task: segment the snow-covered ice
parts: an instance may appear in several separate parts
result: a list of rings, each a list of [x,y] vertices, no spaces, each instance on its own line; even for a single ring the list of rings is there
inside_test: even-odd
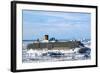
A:
[[[91,58],[91,54],[90,56],[91,53],[82,53],[84,54],[79,53],[80,48],[78,47],[73,50],[74,49],[66,50],[49,50],[45,49],[41,50],[32,50],[34,49],[27,50],[26,45],[27,44],[23,44],[23,46],[22,53],[23,51],[22,56],[22,61],[23,63],[38,62],[49,62],[50,60],[50,62],[54,61],[52,62],[57,61],[70,61],[74,60],[72,61],[77,60],[86,60]],[[90,48],[90,45],[84,44],[87,46]]]

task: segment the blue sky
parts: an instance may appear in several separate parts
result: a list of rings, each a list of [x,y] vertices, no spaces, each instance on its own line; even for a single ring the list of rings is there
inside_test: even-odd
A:
[[[35,11],[27,10],[23,10],[23,40],[36,40],[34,39],[41,38],[39,39],[44,38],[42,37],[46,34],[50,36],[48,37],[55,37],[57,39],[75,39],[90,38],[91,36],[91,14],[87,13],[83,13],[71,12],[61,12],[45,11]]]

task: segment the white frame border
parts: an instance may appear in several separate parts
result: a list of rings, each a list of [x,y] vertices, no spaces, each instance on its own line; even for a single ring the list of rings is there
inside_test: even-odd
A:
[[[17,42],[16,53],[17,63],[16,67],[17,65],[17,70],[28,69],[34,69],[45,68],[60,67],[67,67],[80,66],[95,65],[96,61],[95,63],[96,59],[96,44],[95,46],[96,42],[96,38],[95,40],[96,36],[95,37],[96,33],[96,24],[95,26],[96,22],[96,9],[90,8],[75,7],[59,6],[53,6],[47,5],[49,6],[45,5],[47,6],[43,5],[36,5],[32,4],[34,5],[29,4],[31,5],[25,4],[17,4],[16,8],[17,10],[16,14],[17,16],[16,15],[17,19],[16,24],[17,28],[16,26],[17,30],[16,32],[17,36],[17,39],[16,44]],[[37,10],[41,10],[39,9],[43,10],[54,11],[52,10],[57,11],[64,11],[69,12],[67,11],[72,12],[72,11],[75,12],[82,12],[91,13],[91,28],[92,36],[91,34],[92,38],[91,36],[92,41],[91,39],[92,43],[91,41],[92,44],[91,44],[93,48],[91,51],[92,57],[91,55],[91,60],[77,61],[60,62],[52,62],[41,63],[37,63],[31,64],[33,63],[26,64],[22,63],[22,49],[21,51],[22,47],[22,25],[21,27],[22,23],[22,9]],[[59,63],[59,65],[57,64]]]

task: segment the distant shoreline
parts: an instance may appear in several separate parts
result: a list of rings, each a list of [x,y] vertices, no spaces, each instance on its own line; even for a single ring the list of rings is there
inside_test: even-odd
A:
[[[58,41],[62,40],[60,41],[64,41],[75,40],[80,40],[78,39],[57,39]],[[34,40],[21,40],[24,41],[38,41],[36,39]],[[88,39],[79,39],[82,40],[92,40],[90,39],[86,38]],[[40,41],[41,41],[41,40],[40,39]]]

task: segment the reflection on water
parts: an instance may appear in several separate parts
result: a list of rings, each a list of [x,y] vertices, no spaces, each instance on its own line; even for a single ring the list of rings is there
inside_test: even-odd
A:
[[[26,45],[33,42],[29,41],[25,41],[23,42],[22,55],[22,62],[25,63],[40,62],[47,62],[62,61],[68,61],[81,60],[85,60],[90,59],[90,50],[86,51],[88,52],[83,53],[79,53],[78,50],[81,48],[77,48],[74,50],[49,50],[45,49],[41,50],[32,50],[34,49],[27,50],[26,46],[28,46]]]

